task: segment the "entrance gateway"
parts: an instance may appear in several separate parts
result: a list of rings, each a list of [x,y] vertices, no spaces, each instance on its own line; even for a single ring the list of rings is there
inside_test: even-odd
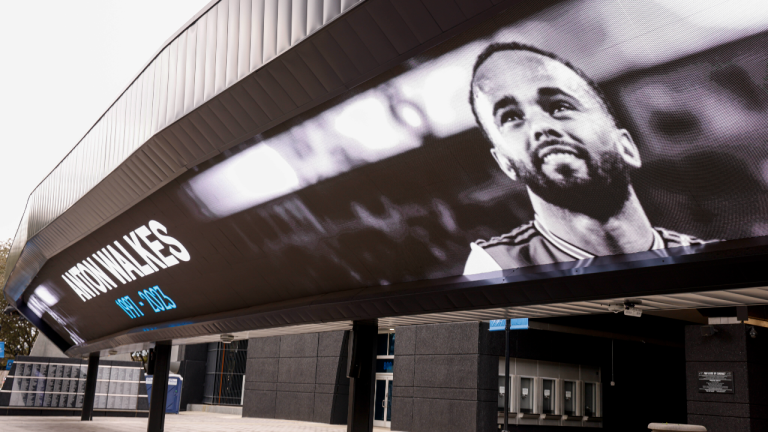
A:
[[[395,333],[380,331],[377,337],[376,378],[374,405],[374,426],[387,427],[391,427],[392,407],[393,381],[395,345]]]
[[[376,373],[376,390],[374,402],[375,411],[374,418],[374,426],[387,427],[387,428],[391,426],[392,407],[393,377],[391,374],[380,374]]]
[[[761,400],[744,390],[759,387],[760,370],[731,364],[760,358],[768,276],[768,190],[765,141],[768,11],[759,1],[737,8],[692,1],[647,1],[627,11],[606,0],[539,1],[325,0],[321,2],[224,0],[212,2],[173,37],[31,196],[9,253],[3,296],[69,357],[105,362],[109,354],[151,349],[158,375],[168,374],[171,346],[249,339],[247,360],[263,373],[246,377],[243,405],[265,400],[260,416],[347,423],[352,431],[369,431],[377,421],[399,430],[486,430],[498,418],[499,341],[483,327],[493,318],[530,318],[529,330],[515,332],[508,389],[513,406],[501,410],[520,427],[626,427],[622,419],[677,422],[728,426],[736,430],[766,430],[764,419],[752,416]],[[376,354],[379,331],[398,334],[397,354]],[[668,389],[646,397],[626,382],[669,382]],[[17,400],[38,401],[38,383],[19,381]],[[717,403],[738,406],[741,417],[718,417]],[[733,378],[699,384],[699,373],[727,373]],[[150,430],[163,430],[163,413],[149,414]],[[650,364],[659,365],[648,377],[635,375]],[[631,410],[613,401],[638,400]],[[722,352],[741,352],[745,357],[720,357]],[[85,420],[101,412],[82,408]],[[100,400],[98,390],[82,400]]]

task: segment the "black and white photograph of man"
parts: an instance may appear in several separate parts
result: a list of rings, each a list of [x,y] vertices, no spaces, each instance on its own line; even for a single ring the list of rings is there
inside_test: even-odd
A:
[[[768,9],[754,7],[756,22],[741,20],[746,15],[724,4],[712,9],[687,0],[670,9],[670,1],[643,1],[630,10],[602,0],[538,3],[526,12],[513,7],[394,68],[387,74],[367,81],[268,132],[249,138],[181,180],[180,200],[199,223],[261,226],[260,232],[239,248],[255,251],[253,258],[271,278],[279,271],[298,286],[352,287],[394,284],[520,268],[533,272],[559,267],[577,267],[656,256],[680,256],[729,246],[729,241],[768,236],[768,53]],[[712,240],[720,244],[700,247]]]
[[[488,46],[476,59],[470,88],[470,103],[478,125],[492,146],[490,152],[501,170],[511,181],[522,182],[526,187],[535,215],[534,220],[492,238],[472,242],[464,273],[471,274],[537,265],[707,243],[692,236],[654,226],[647,216],[630,181],[630,173],[642,167],[638,149],[630,133],[620,125],[607,100],[598,86],[579,69],[552,53],[519,43],[496,43]]]

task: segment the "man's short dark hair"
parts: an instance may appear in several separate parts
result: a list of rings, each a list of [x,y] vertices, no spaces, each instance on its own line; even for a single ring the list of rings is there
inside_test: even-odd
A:
[[[473,114],[478,125],[485,136],[490,141],[488,134],[479,119],[475,108],[474,99],[474,88],[473,84],[477,71],[484,62],[495,53],[503,51],[529,51],[552,59],[564,65],[573,71],[589,85],[599,99],[606,110],[613,120],[617,128],[622,127],[611,105],[600,87],[580,69],[552,52],[546,51],[533,46],[516,42],[506,42],[504,43],[493,43],[487,46],[477,58],[473,68],[470,84],[469,100]]]

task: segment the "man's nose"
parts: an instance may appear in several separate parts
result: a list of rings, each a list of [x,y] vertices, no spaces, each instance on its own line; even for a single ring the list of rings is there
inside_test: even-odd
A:
[[[563,138],[563,134],[555,124],[549,119],[539,117],[539,118],[534,119],[531,125],[531,130],[533,141],[537,143],[543,140],[555,138],[556,139]]]

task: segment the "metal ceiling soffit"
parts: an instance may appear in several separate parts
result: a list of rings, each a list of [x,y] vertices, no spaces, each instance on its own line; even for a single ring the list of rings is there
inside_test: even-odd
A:
[[[380,329],[402,326],[474,321],[487,321],[492,319],[513,318],[544,318],[609,313],[609,304],[625,302],[624,296],[599,300],[554,303],[544,305],[501,307],[460,311],[383,317],[378,319]],[[289,324],[274,322],[268,327],[259,327],[263,324],[258,318],[241,317],[239,322],[231,321],[194,324],[190,326],[169,327],[161,330],[163,339],[171,339],[177,344],[189,344],[218,341],[220,333],[234,333],[236,339],[241,339],[292,334],[298,334],[351,329],[351,321],[339,315],[339,321],[299,324]],[[641,301],[636,307],[643,311],[655,311],[765,304],[768,300],[768,287],[746,288],[692,293],[637,296],[632,298]],[[155,339],[144,332],[128,332],[118,336],[111,336],[84,346],[76,346],[69,349],[66,354],[75,357],[93,350],[103,350],[123,346],[123,351],[148,343]],[[208,335],[199,337],[200,331],[191,327],[206,327]]]

